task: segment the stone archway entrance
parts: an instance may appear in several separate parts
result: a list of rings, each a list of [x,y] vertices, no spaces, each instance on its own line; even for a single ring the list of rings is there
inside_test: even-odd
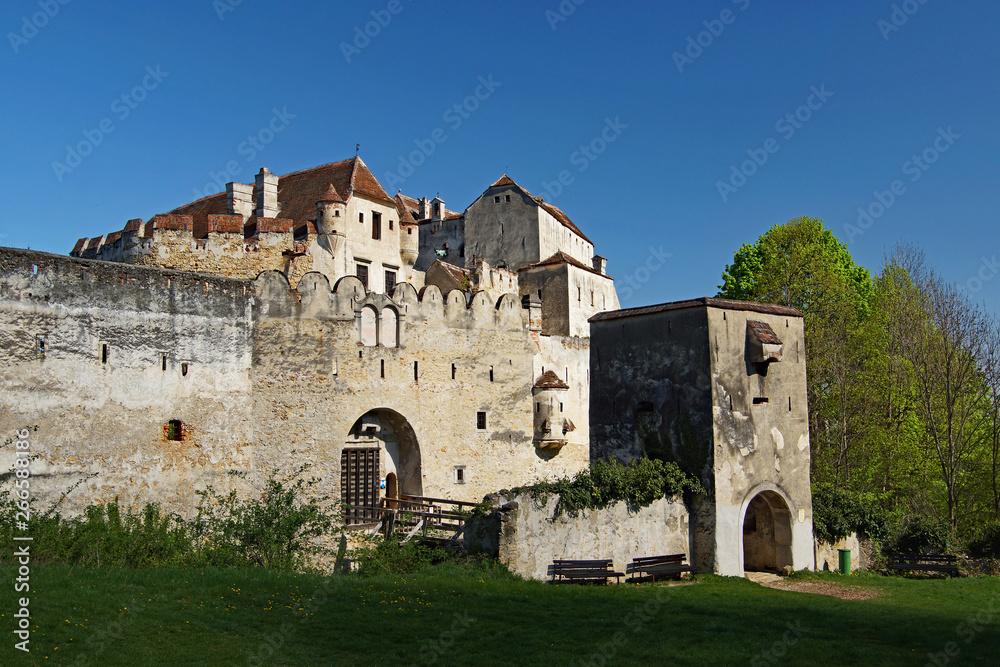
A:
[[[775,491],[762,491],[753,498],[747,507],[743,523],[743,559],[745,571],[766,571],[779,572],[783,567],[792,565],[791,532],[791,513],[784,499]]]
[[[369,523],[377,520],[377,513],[359,508],[379,506],[383,497],[396,498],[405,495],[422,496],[421,456],[415,433],[405,418],[394,410],[379,408],[367,412],[358,419],[349,431],[341,457],[341,500],[348,508],[344,515],[348,523]]]

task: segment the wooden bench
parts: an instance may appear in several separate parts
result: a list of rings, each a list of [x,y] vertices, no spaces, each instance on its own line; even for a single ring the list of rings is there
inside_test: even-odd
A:
[[[554,559],[553,563],[552,574],[554,582],[566,580],[572,581],[597,583],[601,582],[606,586],[610,577],[615,577],[618,584],[624,573],[612,571],[613,564],[611,559],[589,560]]]
[[[905,571],[945,572],[949,574],[958,574],[959,570],[957,560],[957,556],[944,554],[922,554],[914,555],[896,554],[891,557],[890,568],[894,570]]]
[[[693,568],[686,562],[686,554],[672,554],[659,556],[635,558],[627,565],[626,573],[632,575],[632,581],[651,576],[655,583],[657,576],[664,577],[680,576],[683,572],[692,572]]]

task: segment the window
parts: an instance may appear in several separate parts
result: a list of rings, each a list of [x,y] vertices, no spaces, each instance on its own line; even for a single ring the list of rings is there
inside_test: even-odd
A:
[[[360,341],[363,346],[370,347],[376,346],[378,341],[377,325],[378,316],[377,312],[372,306],[366,306],[361,310],[360,327]]]
[[[359,223],[364,223],[364,214],[363,212],[359,212]]]
[[[537,403],[536,404],[536,413],[540,413],[541,402]]]
[[[463,484],[466,482],[465,469],[465,465],[459,466],[454,466],[454,482],[457,484]]]
[[[489,373],[489,380],[490,382],[494,382],[494,370],[493,366],[490,366]]]
[[[189,368],[189,364],[187,363],[182,363],[181,367],[182,375],[182,376],[186,376],[188,373]]]
[[[391,270],[385,270],[385,293],[390,295],[396,284],[396,272]]]
[[[578,302],[580,302],[582,298],[582,291],[580,287],[578,287]]]
[[[433,214],[435,218],[440,218],[441,216],[441,204],[439,203],[435,203],[433,209],[434,213]]]
[[[505,202],[509,202],[508,203],[511,201],[511,197],[508,193],[506,196],[505,194]]]
[[[419,369],[418,362],[414,360],[414,365],[413,369],[414,373],[414,380],[416,383],[419,379]]]
[[[397,329],[398,317],[396,311],[390,307],[382,308],[380,321],[379,332],[380,343],[387,348],[393,348],[397,347],[398,337],[398,327]]]
[[[183,441],[183,426],[181,420],[170,420],[166,426],[167,440],[172,441]]]
[[[369,286],[368,275],[369,268],[367,264],[358,263],[356,269],[356,274],[359,279],[362,283],[366,290],[367,290]]]
[[[381,214],[373,211],[372,218],[372,240],[381,240]]]
[[[456,366],[453,362],[453,364],[451,364],[451,379],[454,380],[456,379]]]
[[[759,405],[766,404],[769,402],[767,397],[754,397],[753,400],[753,405]]]
[[[163,354],[165,355],[161,355],[161,370],[166,372],[167,368],[167,355]]]
[[[107,364],[109,355],[109,346],[105,343],[101,343],[101,360],[102,364]]]
[[[380,376],[383,380],[385,377],[385,360],[383,359],[384,360],[380,360]]]
[[[494,202],[496,203],[500,203],[500,196],[498,195],[497,194],[494,198]]]
[[[388,227],[390,231],[394,229],[394,221],[390,219],[388,222]]]
[[[39,359],[44,359],[46,355],[46,338],[41,336],[37,338],[37,353]]]
[[[486,430],[487,426],[487,417],[485,411],[477,411],[477,430]]]

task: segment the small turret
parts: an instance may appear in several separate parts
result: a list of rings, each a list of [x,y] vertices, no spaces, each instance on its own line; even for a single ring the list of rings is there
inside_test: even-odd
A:
[[[345,218],[346,204],[334,187],[331,183],[317,204],[317,217],[316,226],[318,234],[332,234],[336,233],[338,223],[342,223]]]
[[[535,384],[532,390],[535,405],[534,410],[534,442],[540,448],[558,450],[566,444],[566,434],[576,429],[574,425],[566,416],[564,403],[568,392],[569,386],[564,382],[552,371],[546,371]]]
[[[407,267],[412,267],[419,255],[419,226],[400,196],[396,195],[396,200],[399,217],[400,251],[402,261]]]

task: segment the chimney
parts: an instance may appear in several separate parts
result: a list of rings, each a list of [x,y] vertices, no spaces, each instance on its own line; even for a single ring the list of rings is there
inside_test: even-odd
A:
[[[236,182],[228,182],[226,186],[228,213],[231,215],[241,215],[245,222],[253,213],[254,206],[253,199],[253,186],[249,184],[245,184]]]
[[[425,196],[419,200],[419,220],[426,220],[430,218],[430,204],[429,200]]]
[[[607,259],[599,255],[595,255],[592,260],[594,270],[598,272],[602,275],[606,275],[606,267]]]
[[[262,167],[260,171],[256,176],[256,209],[255,213],[258,218],[276,218],[278,214],[278,203],[277,199],[278,177],[270,173],[266,167]]]
[[[442,220],[444,215],[445,207],[444,201],[439,197],[435,197],[435,199],[431,201],[431,216],[433,220]]]

